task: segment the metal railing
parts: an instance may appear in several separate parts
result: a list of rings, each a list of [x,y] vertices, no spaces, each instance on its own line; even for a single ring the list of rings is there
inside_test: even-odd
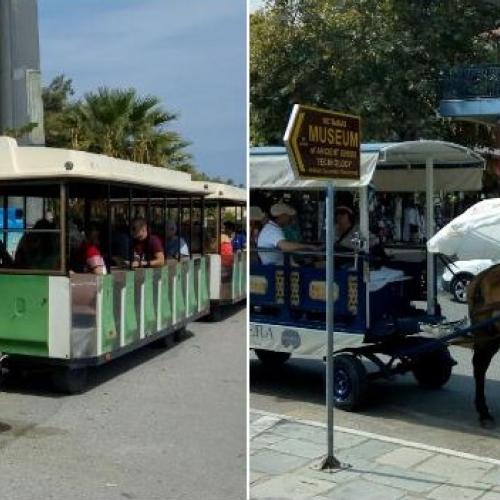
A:
[[[442,72],[440,80],[440,96],[442,100],[481,98],[500,98],[500,64],[480,64],[476,65],[466,65],[450,68]]]

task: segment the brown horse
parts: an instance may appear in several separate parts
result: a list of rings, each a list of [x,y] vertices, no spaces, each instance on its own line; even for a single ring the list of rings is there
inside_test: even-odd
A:
[[[487,407],[485,396],[485,378],[487,370],[493,357],[500,348],[500,317],[498,322],[473,331],[472,343],[473,351],[473,368],[476,388],[475,403],[481,425],[490,427],[494,424],[494,420]],[[479,323],[500,315],[500,263],[482,272],[473,279],[468,288],[467,293],[470,322],[472,326]]]

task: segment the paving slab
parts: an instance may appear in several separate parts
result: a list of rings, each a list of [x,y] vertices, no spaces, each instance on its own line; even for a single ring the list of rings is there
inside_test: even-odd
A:
[[[447,480],[434,475],[407,470],[391,466],[380,466],[374,465],[362,477],[370,481],[400,488],[408,492],[422,494],[427,493],[443,484]]]
[[[259,499],[281,496],[291,500],[302,500],[305,498],[311,498],[317,495],[331,490],[336,485],[333,482],[324,480],[315,479],[300,473],[294,474],[286,474],[273,478],[265,483],[259,484],[252,488],[252,498]]]
[[[402,447],[393,450],[377,458],[376,460],[379,464],[390,465],[406,469],[409,469],[422,462],[434,456],[435,454],[428,451],[406,447]]]
[[[470,486],[462,485],[444,484],[433,491],[426,497],[435,500],[448,500],[452,499],[469,500],[478,498],[489,490],[490,487],[486,486],[480,486],[472,485]]]
[[[333,498],[337,500],[396,500],[401,498],[405,495],[405,491],[395,488],[380,484],[373,483],[365,480],[358,480],[338,486],[331,491],[327,497],[328,498]]]
[[[282,474],[299,468],[309,463],[310,459],[295,456],[279,452],[272,450],[264,449],[258,451],[250,457],[251,469],[253,471],[274,475]]]
[[[471,483],[481,480],[485,473],[491,470],[494,466],[490,464],[459,457],[442,454],[439,454],[427,460],[415,467],[415,470],[426,473],[433,473],[439,470],[439,474],[451,478],[457,478],[462,481]]]
[[[479,478],[480,481],[486,483],[490,483],[494,485],[500,485],[500,467],[496,466],[490,470],[484,475]]]
[[[490,490],[482,496],[478,498],[480,498],[480,500],[500,500],[500,490]]]
[[[279,442],[288,439],[283,436],[278,435],[268,432],[264,432],[259,434],[254,438],[252,440],[252,450],[261,449],[275,444]]]
[[[273,432],[279,435],[301,439],[317,443],[326,445],[326,428],[319,426],[314,426],[291,421],[280,420],[273,428]]]
[[[276,425],[281,419],[278,417],[270,415],[263,415],[251,423],[250,434],[250,439],[269,429]]]
[[[313,442],[309,442],[302,439],[288,439],[286,438],[276,443],[269,445],[268,448],[277,451],[301,457],[314,459],[325,455],[325,446]]]
[[[339,452],[337,457],[339,460],[349,462],[354,467],[359,460],[366,461],[374,460],[388,453],[397,449],[398,445],[382,441],[372,439],[361,443],[361,444],[344,449]]]

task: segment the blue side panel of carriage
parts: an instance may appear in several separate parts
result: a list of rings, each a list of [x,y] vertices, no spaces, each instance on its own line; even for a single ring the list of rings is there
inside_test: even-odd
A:
[[[321,330],[325,330],[325,320],[326,304],[324,300],[317,300],[310,297],[310,286],[311,282],[325,281],[325,270],[305,267],[295,267],[268,265],[252,263],[251,272],[252,277],[263,277],[268,285],[264,294],[251,293],[250,299],[253,309],[251,316],[252,322]],[[362,266],[358,265],[358,270],[342,269],[337,269],[335,273],[335,281],[340,290],[340,294],[335,303],[335,330],[366,334],[366,286],[363,280]],[[357,284],[357,308],[355,313],[349,310],[348,297],[345,292],[348,288],[348,282],[351,277],[355,277]],[[290,295],[290,272],[297,273],[299,280],[299,299],[296,303],[292,303]],[[284,271],[284,292],[283,303],[276,303],[276,272]],[[385,299],[381,298],[380,302],[384,303]]]

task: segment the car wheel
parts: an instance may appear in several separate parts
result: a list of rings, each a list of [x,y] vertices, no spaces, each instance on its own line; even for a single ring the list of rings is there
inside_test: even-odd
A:
[[[461,273],[453,278],[450,289],[454,299],[458,302],[463,303],[467,303],[467,289],[474,276],[469,273]]]

